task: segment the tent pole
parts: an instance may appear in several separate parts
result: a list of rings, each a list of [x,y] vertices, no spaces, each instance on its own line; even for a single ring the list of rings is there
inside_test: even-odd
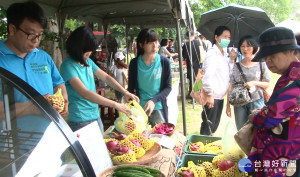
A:
[[[127,54],[126,59],[128,65],[129,63],[129,49],[128,38],[129,34],[130,26],[131,25],[127,24],[125,26],[125,31],[126,45]]]
[[[180,70],[180,74],[181,92],[182,109],[183,127],[183,133],[185,137],[186,135],[186,120],[185,103],[185,81],[183,73],[183,68],[182,55],[181,38],[180,21],[180,19],[176,19],[177,22],[176,23],[177,36],[178,42],[179,62]]]
[[[193,63],[192,48],[191,44],[192,46],[191,39],[191,32],[190,28],[188,33],[189,43],[189,49],[186,50],[189,50],[189,55],[190,53],[189,58],[190,64],[190,68],[191,74],[190,72],[191,77],[190,75],[191,80],[188,81],[192,83],[188,83],[191,84],[193,87],[194,83],[194,76]],[[192,98],[192,101],[193,109],[195,109],[195,105],[194,98]],[[191,91],[190,89],[189,91]]]

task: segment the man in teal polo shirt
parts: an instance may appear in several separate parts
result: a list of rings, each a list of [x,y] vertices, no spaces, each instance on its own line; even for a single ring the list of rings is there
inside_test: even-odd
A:
[[[7,10],[7,25],[8,35],[7,40],[0,41],[0,66],[18,76],[38,91],[42,95],[53,94],[58,88],[62,88],[62,93],[65,100],[65,109],[60,115],[65,116],[68,112],[68,98],[64,82],[59,73],[52,59],[45,51],[36,48],[39,44],[42,38],[44,29],[45,29],[47,21],[43,11],[39,5],[33,2],[25,2],[23,3],[16,3],[11,5]],[[38,124],[34,127],[34,122],[31,122],[29,118],[24,119],[24,117],[33,117],[28,115],[40,114],[39,111],[34,111],[34,109],[27,109],[29,102],[21,93],[15,91],[15,101],[19,103],[16,104],[17,117],[22,117],[18,121],[18,128],[22,129],[22,125],[29,124],[34,128],[29,129],[26,126],[26,130],[36,131],[41,131],[42,124]]]

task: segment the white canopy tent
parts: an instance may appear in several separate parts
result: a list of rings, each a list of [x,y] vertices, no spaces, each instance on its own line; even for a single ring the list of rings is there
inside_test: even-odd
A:
[[[153,27],[172,27],[177,29],[177,36],[178,46],[181,46],[181,31],[180,33],[181,26],[185,26],[188,31],[196,30],[195,26],[193,14],[190,8],[187,0],[32,0],[40,5],[44,10],[47,16],[52,17],[58,20],[59,32],[62,37],[65,19],[70,18],[74,18],[83,20],[87,22],[95,22],[103,25],[105,34],[106,34],[108,26],[114,24],[127,26],[126,32],[128,35],[128,30],[130,26]],[[181,86],[183,126],[184,134],[186,135],[185,104],[185,91],[182,67],[182,60],[180,60],[180,76]],[[24,0],[0,0],[0,6],[6,8],[13,3],[20,2],[24,2]],[[181,47],[179,47],[179,58],[182,58],[181,53]]]

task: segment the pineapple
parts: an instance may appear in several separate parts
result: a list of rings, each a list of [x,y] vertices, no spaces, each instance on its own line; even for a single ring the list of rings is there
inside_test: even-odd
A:
[[[53,95],[51,95],[47,98],[50,103],[59,113],[63,112],[65,104],[64,99],[63,97],[61,88],[58,88],[57,92]]]

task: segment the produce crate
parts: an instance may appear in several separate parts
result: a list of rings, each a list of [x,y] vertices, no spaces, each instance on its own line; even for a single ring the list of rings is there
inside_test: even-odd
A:
[[[186,142],[184,149],[184,152],[188,154],[196,154],[213,155],[218,155],[216,154],[201,153],[191,152],[189,150],[189,144],[191,143],[195,143],[200,141],[201,142],[205,145],[212,142],[223,139],[220,137],[209,136],[193,134],[189,136],[187,141]]]
[[[181,167],[188,167],[188,161],[193,161],[194,163],[194,164],[198,165],[206,161],[211,162],[212,162],[212,161],[215,156],[213,155],[196,154],[195,154],[184,154],[182,157],[182,162]]]

